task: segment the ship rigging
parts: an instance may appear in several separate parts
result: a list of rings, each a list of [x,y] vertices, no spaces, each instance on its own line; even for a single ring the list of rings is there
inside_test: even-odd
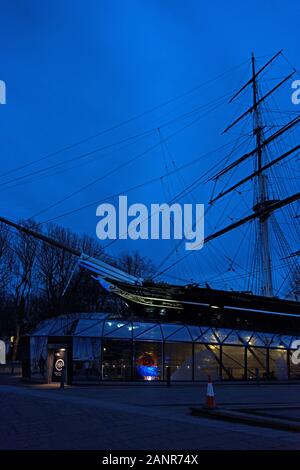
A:
[[[296,210],[296,205],[300,198],[300,192],[280,194],[282,180],[278,182],[273,171],[285,162],[297,162],[300,146],[298,141],[282,152],[283,139],[290,136],[300,122],[300,113],[273,131],[274,126],[264,121],[264,110],[268,101],[283,85],[288,83],[295,74],[295,70],[281,78],[270,90],[262,93],[260,80],[281,55],[283,51],[279,51],[261,67],[257,68],[257,63],[253,53],[251,59],[251,78],[239,88],[229,100],[230,105],[251,90],[252,104],[228,125],[222,133],[226,134],[238,125],[251,118],[251,135],[254,142],[252,149],[247,151],[232,161],[224,158],[219,163],[217,172],[215,167],[209,173],[205,183],[213,185],[212,193],[206,208],[206,213],[215,208],[217,204],[233,194],[241,194],[245,184],[251,183],[253,195],[252,211],[224,226],[215,229],[205,237],[205,246],[231,232],[252,222],[256,224],[254,253],[248,289],[244,289],[247,293],[232,293],[211,289],[207,282],[205,290],[195,286],[179,286],[163,282],[167,273],[189,256],[201,256],[201,253],[188,252],[172,261],[173,254],[178,252],[182,240],[162,259],[154,276],[146,281],[126,273],[112,265],[93,258],[50,238],[42,233],[2,217],[1,222],[27,234],[68,252],[77,257],[81,266],[91,271],[94,277],[100,281],[107,290],[133,304],[152,309],[179,311],[212,305],[213,292],[220,292],[222,308],[229,302],[232,309],[237,297],[247,304],[252,292],[255,305],[266,305],[266,298],[273,298],[264,309],[271,311],[276,303],[275,298],[281,290],[274,286],[274,274],[275,263],[272,257],[272,229],[280,246],[281,261],[285,262],[287,270],[283,283],[294,276],[300,276],[298,260],[299,249],[292,249],[276,218],[280,211],[287,209],[293,225],[293,234],[299,244],[299,232],[295,225],[299,223],[299,214]],[[220,191],[215,191],[228,175],[232,175],[244,165],[252,163],[252,170],[232,184],[225,183]],[[198,177],[180,193],[184,195],[196,188],[200,178]],[[295,313],[294,307],[280,304],[279,310]],[[270,185],[270,177],[275,179]]]

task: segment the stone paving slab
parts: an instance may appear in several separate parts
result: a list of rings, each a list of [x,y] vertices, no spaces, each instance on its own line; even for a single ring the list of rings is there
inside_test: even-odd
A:
[[[8,385],[0,387],[1,414],[0,429],[0,449],[7,449],[133,449],[152,450],[167,449],[171,450],[206,449],[300,449],[299,437],[290,432],[252,427],[235,423],[215,422],[205,419],[189,416],[187,408],[176,406],[155,406],[159,398],[165,405],[168,396],[171,403],[180,401],[184,396],[181,391],[178,398],[174,388],[171,395],[166,394],[163,399],[155,395],[152,403],[150,391],[146,393],[147,401],[129,395],[124,399],[124,389],[115,389],[113,393],[103,396],[100,390],[90,393],[90,389],[83,390],[72,387],[65,390],[44,387],[38,388]],[[185,394],[191,393],[187,389]]]
[[[246,424],[268,428],[277,429],[300,433],[300,423],[294,420],[284,416],[269,413],[257,412],[254,410],[242,409],[236,410],[220,408],[210,409],[202,407],[192,407],[191,412],[192,416],[205,417],[212,419]]]

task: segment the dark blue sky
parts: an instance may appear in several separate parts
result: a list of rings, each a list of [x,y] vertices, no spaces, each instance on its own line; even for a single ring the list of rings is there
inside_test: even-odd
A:
[[[250,73],[249,60],[253,49],[260,65],[281,48],[292,64],[299,69],[299,1],[206,1],[197,0],[80,0],[49,1],[1,0],[1,55],[0,78],[7,83],[7,105],[0,107],[1,174],[62,148],[130,118],[229,71],[226,75],[172,103],[114,130],[41,162],[0,178],[1,214],[15,220],[32,216],[97,178],[98,182],[71,198],[38,216],[37,220],[42,221],[105,197],[173,169],[232,140],[237,134],[221,137],[220,132],[247,101],[233,108],[225,105],[202,117],[196,113],[165,126],[166,122],[233,91]],[[159,182],[132,193],[130,202],[162,202],[179,191],[216,161],[209,157],[166,181],[163,185]],[[190,124],[185,130],[168,141],[168,147],[158,147],[101,181],[102,175],[158,142],[158,133],[154,131],[121,148],[114,147],[68,164],[62,162],[87,152],[159,126],[163,138]],[[56,220],[61,224],[74,230],[95,235],[95,203],[87,209]],[[113,252],[139,248],[157,263],[172,246],[166,242],[162,245],[157,242],[142,245],[123,242],[114,245]],[[193,197],[200,203],[207,203],[210,194],[206,187],[200,187]],[[207,222],[207,231],[213,228],[217,220],[214,215]],[[281,59],[283,75],[290,72],[289,65]],[[31,172],[38,172],[26,180],[16,179]],[[44,176],[42,170],[50,165],[57,165]],[[198,122],[191,124],[198,117]]]

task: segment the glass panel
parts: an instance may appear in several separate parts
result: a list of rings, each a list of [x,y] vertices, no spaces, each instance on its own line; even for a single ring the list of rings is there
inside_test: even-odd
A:
[[[194,369],[194,376],[195,380],[207,380],[207,376],[210,375],[213,380],[217,380],[219,377],[219,367],[220,347],[215,345],[195,344]]]
[[[57,320],[53,319],[51,320],[47,320],[41,323],[34,332],[33,334],[36,336],[50,335],[49,334],[49,332],[55,327]]]
[[[191,342],[192,340],[192,339],[187,328],[185,327],[184,327],[179,330],[178,330],[173,334],[170,336],[168,336],[168,341],[176,341]]]
[[[231,332],[232,330],[223,328],[225,329],[214,329],[214,332],[220,342],[222,343]]]
[[[232,344],[241,345],[243,344],[239,337],[235,331],[232,331],[226,338],[223,343],[226,344]]]
[[[244,344],[248,344],[251,339],[253,335],[253,331],[236,331],[237,334],[241,340]]]
[[[103,340],[102,359],[102,376],[103,380],[131,380],[132,349],[132,341],[122,341],[105,339]]]
[[[197,341],[197,342],[204,343],[214,343],[218,344],[218,341],[211,328],[210,328],[206,330]]]
[[[292,338],[291,336],[283,335],[281,335],[281,339],[282,345],[286,347],[287,348],[289,348],[291,344]]]
[[[106,336],[118,338],[126,338],[131,339],[132,337],[132,323],[121,321],[106,321],[104,327],[103,336]]]
[[[73,337],[73,381],[96,381],[101,379],[101,339],[96,338]]]
[[[283,349],[270,349],[269,352],[269,364],[270,374],[269,376],[271,380],[273,379],[284,380],[288,378],[287,357],[287,351]]]
[[[249,345],[252,346],[265,346],[265,344],[261,337],[256,333],[254,333],[250,341],[249,340]]]
[[[167,375],[166,368],[170,366],[171,372],[171,380],[192,380],[192,369],[193,365],[192,350],[192,343],[165,343],[165,378]]]
[[[295,351],[289,351],[290,357],[290,379],[295,379],[299,380],[300,378],[300,354],[297,350]],[[298,364],[296,363],[299,362]]]
[[[137,322],[132,323],[133,335],[135,337],[139,335],[156,326],[157,326],[157,323],[151,323]]]
[[[222,379],[236,379],[241,380],[245,379],[245,348],[237,346],[222,346]]]
[[[162,343],[156,342],[144,342],[140,341],[134,343],[134,356],[135,360],[134,375],[134,379],[151,381],[154,380],[158,380],[162,379]]]
[[[274,334],[264,333],[259,333],[260,338],[261,338],[264,343],[265,346],[270,346],[271,343],[273,338]]]
[[[267,375],[267,369],[266,371],[267,363],[267,350],[264,348],[256,348],[250,347],[247,351],[247,375],[250,380],[255,380],[258,373],[260,379],[266,379]]]
[[[143,333],[136,337],[136,341],[151,340],[156,340],[163,341],[161,329],[159,325],[155,325],[154,323],[154,327],[150,328]]]
[[[272,338],[272,340],[270,344],[270,346],[275,348],[277,345],[277,347],[281,345],[281,336],[277,334],[274,334]]]
[[[33,378],[46,379],[47,375],[47,354],[48,356],[47,347],[47,341],[48,341],[46,337],[30,337],[30,354],[31,376]]]
[[[163,335],[165,340],[171,335],[177,331],[182,328],[182,325],[176,325],[166,324],[162,324],[161,326],[163,333]]]
[[[61,318],[57,318],[55,322],[52,326],[49,332],[49,335],[56,336],[70,335],[72,334],[74,330],[73,326],[76,321],[74,318],[59,317]]]
[[[73,335],[77,325],[78,321],[78,319],[72,318],[63,318],[62,321],[62,325],[63,335]]]
[[[102,332],[104,320],[79,320],[74,334],[76,336],[102,337]]]
[[[201,336],[202,332],[200,327],[194,326],[188,326],[189,331],[191,336],[193,340],[194,341],[198,339]]]
[[[294,336],[292,337],[291,338],[290,349],[297,349],[298,347],[298,346],[297,342],[300,341],[300,337]]]

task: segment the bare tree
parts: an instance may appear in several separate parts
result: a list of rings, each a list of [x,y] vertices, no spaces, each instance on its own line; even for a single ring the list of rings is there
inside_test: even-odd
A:
[[[34,269],[37,258],[37,253],[39,246],[39,242],[32,237],[19,231],[14,237],[11,247],[14,253],[12,275],[12,280],[10,285],[14,299],[15,309],[15,322],[16,326],[14,344],[12,358],[14,360],[16,359],[20,337],[25,323],[26,323],[30,297],[34,288],[34,276],[35,272]],[[35,223],[31,221],[27,221],[22,224],[30,227],[31,228],[36,228]]]
[[[57,315],[74,311],[89,311],[96,308],[96,305],[102,305],[97,282],[92,279],[91,275],[84,270],[79,268],[78,263],[78,258],[63,250],[43,243],[40,252],[39,260],[37,264],[39,273],[42,292],[44,293],[46,307],[45,312],[47,316],[52,315]],[[89,255],[97,257],[98,259],[104,256],[103,249],[97,241],[86,235],[80,236],[68,230],[52,224],[47,227],[47,232],[49,236],[67,246],[84,252]]]
[[[104,291],[99,284],[86,269],[78,268],[72,277],[66,295],[69,300],[69,309],[72,311],[76,310],[81,312],[100,311],[105,307],[108,297],[107,292]],[[87,235],[85,235],[78,237],[77,244],[77,248],[82,252],[93,257],[104,260],[106,259],[105,253],[98,240],[95,239]]]
[[[137,277],[150,278],[152,277],[155,271],[154,265],[150,259],[141,256],[136,250],[135,252],[131,253],[126,252],[121,254],[118,265],[122,269],[127,272],[127,273]]]
[[[63,313],[65,300],[63,295],[71,276],[76,268],[77,259],[70,253],[64,250],[57,248],[46,243],[42,243],[37,264],[37,268],[39,276],[41,290],[44,294],[47,307],[47,314],[57,315]],[[70,231],[55,225],[48,225],[47,230],[47,234],[58,241],[67,246],[75,248],[78,244],[78,237]]]
[[[80,268],[77,257],[67,251],[48,244],[22,232],[17,232],[13,235],[0,225],[0,292],[1,293],[1,282],[6,290],[7,307],[2,301],[1,317],[6,326],[6,330],[15,337],[12,359],[16,359],[20,336],[43,318],[74,312],[109,311],[117,315],[130,315],[129,309],[122,300],[113,296],[102,287],[87,270]],[[86,235],[78,235],[57,225],[50,224],[46,228],[45,233],[67,247],[73,248],[86,254],[112,263],[111,259],[107,257],[98,240]],[[154,266],[150,260],[141,256],[138,252],[124,253],[114,264],[134,276],[148,278],[154,273]],[[27,221],[22,224],[39,231],[39,226],[32,221]]]
[[[0,292],[1,298],[5,294],[8,285],[11,279],[12,274],[13,258],[13,253],[11,243],[11,238],[10,233],[7,227],[2,223],[0,223]]]

